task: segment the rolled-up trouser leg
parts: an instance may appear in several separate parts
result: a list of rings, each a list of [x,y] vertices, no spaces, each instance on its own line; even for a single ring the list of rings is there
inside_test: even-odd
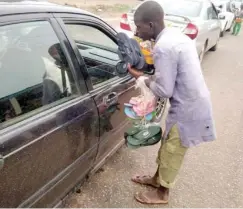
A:
[[[158,169],[155,175],[155,176],[157,183],[164,187],[168,188],[172,188],[173,187],[175,183],[176,177],[180,169],[183,162],[184,157],[188,148],[181,145],[181,142],[177,125],[174,125],[169,132],[166,139],[161,142],[161,146],[158,153],[157,163],[158,165]]]

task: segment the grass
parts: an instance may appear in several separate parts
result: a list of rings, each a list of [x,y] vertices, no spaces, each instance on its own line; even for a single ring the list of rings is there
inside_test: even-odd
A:
[[[94,13],[106,12],[119,13],[125,12],[129,11],[131,7],[129,5],[125,4],[116,4],[112,5],[98,5],[86,8],[90,11]]]
[[[98,4],[93,6],[89,6],[88,3],[86,7],[86,5],[78,6],[74,4],[65,3],[66,6],[76,7],[76,8],[78,7],[85,10],[89,11],[96,14],[105,13],[122,13],[127,12],[131,9],[131,5],[125,4],[116,4],[112,5]]]

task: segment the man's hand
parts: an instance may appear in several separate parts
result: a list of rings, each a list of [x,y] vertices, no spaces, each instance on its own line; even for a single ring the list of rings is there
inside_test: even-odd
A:
[[[137,70],[133,68],[132,69],[130,65],[128,65],[128,70],[131,75],[137,79],[141,76],[145,75],[144,74],[144,73]]]

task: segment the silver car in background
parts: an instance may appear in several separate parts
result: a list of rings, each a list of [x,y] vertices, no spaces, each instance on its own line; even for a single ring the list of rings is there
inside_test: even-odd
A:
[[[227,31],[228,32],[230,31],[234,23],[235,14],[231,11],[230,2],[227,0],[214,0],[212,1],[218,12],[218,14],[221,24],[221,37],[223,37],[225,32]]]
[[[177,29],[184,33],[192,39],[195,43],[196,48],[199,56],[201,62],[206,51],[210,50],[215,51],[220,37],[221,25],[216,8],[214,6],[211,1],[207,0],[155,0],[163,7],[165,14],[165,22],[168,27],[172,27]],[[120,24],[119,32],[124,32],[131,37],[135,33],[136,27],[133,20],[135,11],[141,4],[139,5],[127,13],[122,15],[122,18]]]
[[[240,10],[241,4],[243,4],[243,0],[230,0],[231,6],[231,8],[234,4],[235,8],[236,8]]]

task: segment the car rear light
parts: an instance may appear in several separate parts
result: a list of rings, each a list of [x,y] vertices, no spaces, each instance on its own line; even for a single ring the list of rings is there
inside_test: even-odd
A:
[[[187,27],[185,28],[184,33],[192,39],[192,40],[196,38],[198,34],[198,30],[197,26],[191,23],[188,23]]]
[[[131,31],[131,27],[130,27],[127,14],[123,14],[121,18],[120,27],[125,30]]]

